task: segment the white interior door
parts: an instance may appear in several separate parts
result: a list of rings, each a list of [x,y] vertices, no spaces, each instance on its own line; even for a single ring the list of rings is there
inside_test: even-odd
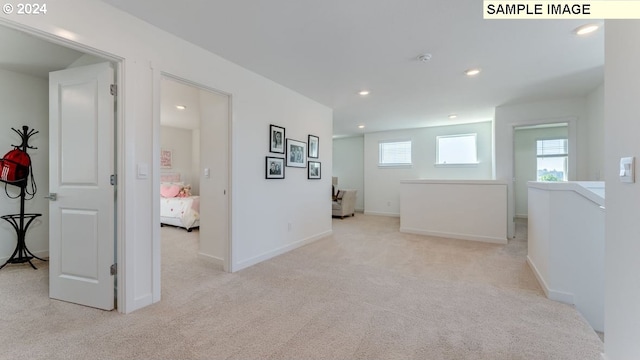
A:
[[[207,156],[201,155],[211,167],[209,177],[205,176],[205,182],[209,182],[208,195],[201,203],[205,202],[208,211],[205,215],[211,215],[201,227],[204,227],[204,236],[201,229],[201,247],[203,247],[203,238],[213,240],[213,245],[223,262],[223,269],[228,272],[231,261],[228,250],[229,242],[229,197],[228,193],[229,165],[229,97],[201,90],[201,99],[208,105],[203,105],[211,108],[208,118],[203,118],[201,122],[209,122],[204,128],[210,131],[200,133],[205,136],[201,140],[201,148],[203,142],[212,142],[213,146],[208,145]]]
[[[114,209],[115,205],[114,188],[111,184],[111,176],[114,172],[114,98],[111,94],[110,87],[114,80],[114,70],[108,62],[94,65],[74,68],[50,73],[50,192],[57,195],[57,199],[50,199],[50,297],[57,299],[107,310],[114,309],[114,276],[109,272],[114,261]]]
[[[201,220],[200,225],[200,255],[221,262],[225,271],[229,271],[231,262],[229,247],[229,167],[229,122],[230,100],[229,96],[214,93],[207,90],[201,89],[200,94],[201,117],[200,144],[200,160],[202,168],[200,182],[200,194],[201,198],[200,209]]]

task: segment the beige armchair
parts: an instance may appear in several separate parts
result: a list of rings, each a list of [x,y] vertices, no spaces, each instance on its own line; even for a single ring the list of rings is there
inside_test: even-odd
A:
[[[355,216],[355,207],[357,192],[357,190],[339,190],[336,199],[332,204],[332,216],[344,218],[346,216]]]

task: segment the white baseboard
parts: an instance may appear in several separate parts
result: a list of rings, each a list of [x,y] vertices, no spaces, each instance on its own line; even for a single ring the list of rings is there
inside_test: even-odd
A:
[[[526,261],[530,268],[534,274],[538,282],[542,288],[544,293],[547,298],[549,298],[549,290],[545,280],[544,279],[539,272],[536,266],[528,255],[527,256]]]
[[[128,306],[126,308],[118,310],[123,312],[123,313],[127,314],[132,312],[150,305],[154,303],[153,294],[149,292],[139,296],[127,301]],[[161,301],[159,299],[155,301]]]
[[[367,215],[381,216],[394,217],[400,217],[400,214],[398,213],[390,213],[382,212],[368,211],[364,211],[364,214]]]
[[[331,230],[303,239],[282,247],[269,251],[257,256],[244,260],[239,261],[235,263],[232,267],[231,272],[235,272],[244,269],[261,262],[272,258],[290,251],[302,246],[309,244],[318,240],[332,235],[332,230]]]
[[[224,266],[224,260],[220,258],[210,255],[199,252],[198,254],[198,258],[215,265]]]
[[[535,276],[538,281],[544,292],[546,297],[552,300],[565,303],[567,304],[574,305],[574,294],[555,290],[549,288],[546,282],[529,256],[527,256],[527,263],[532,270]]]
[[[49,251],[47,250],[43,250],[45,251],[36,251],[32,252],[34,255],[38,257],[43,259],[48,260],[49,256]],[[5,263],[10,257],[10,254],[9,256],[1,257],[0,260],[0,265]],[[36,258],[35,261],[38,261]]]
[[[575,305],[574,296],[572,293],[568,293],[554,290],[550,289],[549,292],[548,298],[552,300],[564,303],[571,305]]]
[[[456,239],[465,240],[484,242],[498,244],[507,244],[508,242],[506,238],[493,237],[489,236],[484,236],[463,234],[451,233],[447,232],[427,231],[419,229],[409,228],[405,227],[401,227],[399,232],[439,237]]]

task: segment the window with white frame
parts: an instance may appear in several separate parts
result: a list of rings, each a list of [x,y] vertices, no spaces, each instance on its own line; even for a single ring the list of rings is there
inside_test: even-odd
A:
[[[379,141],[379,166],[406,166],[412,164],[412,151],[411,147],[412,143],[411,140],[404,140],[400,141]]]
[[[537,181],[568,181],[568,139],[564,138],[560,139],[556,139],[536,140],[537,148],[536,152],[537,156]]]
[[[477,134],[473,133],[474,134],[464,134],[444,136],[437,136],[436,141],[437,145],[436,154],[437,159],[436,164],[443,165],[478,164],[477,153]]]

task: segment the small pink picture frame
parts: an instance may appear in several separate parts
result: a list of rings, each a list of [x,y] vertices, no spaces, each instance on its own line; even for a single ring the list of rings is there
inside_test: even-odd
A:
[[[172,150],[168,149],[161,149],[160,158],[160,167],[166,169],[170,169],[172,166]]]

